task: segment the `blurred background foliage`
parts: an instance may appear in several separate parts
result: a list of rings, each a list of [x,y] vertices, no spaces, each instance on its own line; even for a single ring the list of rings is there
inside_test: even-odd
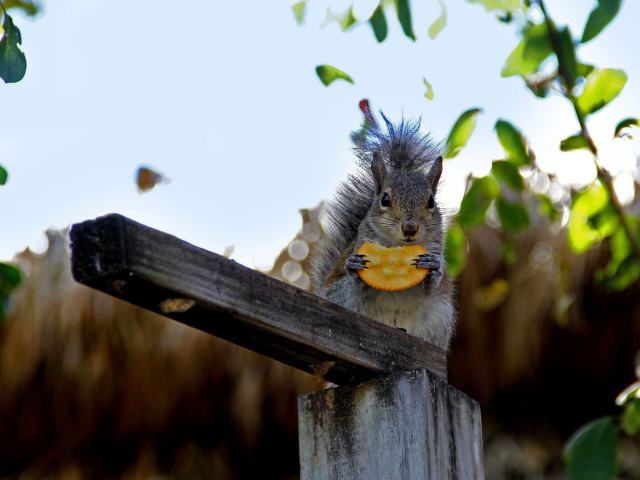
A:
[[[579,191],[566,186],[538,167],[534,149],[518,126],[506,119],[497,120],[494,131],[504,151],[504,158],[481,160],[492,164],[488,176],[468,177],[465,193],[447,235],[446,261],[458,284],[459,326],[449,359],[450,383],[482,403],[486,478],[560,478],[587,479],[640,478],[640,359],[640,302],[640,198],[637,180],[634,200],[624,206],[618,199],[611,174],[600,164],[597,147],[588,129],[589,118],[617,97],[628,78],[622,70],[581,63],[580,46],[594,40],[624,10],[619,0],[598,0],[581,33],[554,24],[541,0],[472,0],[497,18],[496,28],[514,28],[522,39],[495,75],[520,77],[531,93],[541,99],[560,95],[574,112],[580,130],[557,146],[564,151],[588,149],[597,170],[597,178]],[[0,264],[0,399],[0,478],[297,478],[296,395],[322,387],[314,378],[78,285],[70,279],[65,234],[49,232],[49,250],[42,258],[25,251],[11,264]],[[308,290],[307,258],[321,234],[322,204],[301,211],[303,226],[267,274]],[[326,22],[337,22],[344,32],[367,23],[377,43],[387,39],[389,21],[398,21],[406,38],[417,42],[409,0],[382,0],[368,19],[356,19],[352,8],[339,14],[328,10]],[[19,81],[27,71],[19,32],[6,11],[14,7],[34,16],[40,7],[28,1],[4,1],[3,37],[0,41],[0,75],[6,82]],[[445,156],[450,162],[465,147],[482,112],[481,104],[462,112],[445,141]],[[338,79],[357,85],[357,79],[334,66],[318,65],[315,72],[326,87]],[[628,117],[611,126],[611,135],[623,143],[636,134],[640,120]],[[168,180],[150,167],[139,170],[136,183],[142,193]],[[427,31],[432,40],[447,26],[447,3],[440,2],[440,14]],[[306,1],[291,6],[295,22],[305,23]],[[363,99],[364,129],[372,107]],[[426,99],[433,98],[434,88],[425,77]],[[0,165],[0,186],[8,180],[8,172]]]

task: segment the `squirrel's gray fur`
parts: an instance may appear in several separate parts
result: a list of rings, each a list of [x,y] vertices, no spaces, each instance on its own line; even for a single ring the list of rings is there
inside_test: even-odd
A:
[[[372,318],[407,331],[445,349],[448,348],[455,321],[452,299],[452,288],[443,260],[445,226],[442,214],[434,199],[442,168],[441,148],[427,136],[420,133],[420,122],[402,121],[395,126],[380,112],[386,126],[385,131],[375,122],[365,122],[361,131],[352,132],[352,137],[359,170],[339,186],[333,199],[327,203],[323,225],[325,232],[319,241],[311,260],[311,275],[313,290],[319,295]],[[354,254],[364,242],[377,242],[386,247],[405,246],[411,242],[422,244],[429,253],[419,261],[419,268],[430,268],[427,278],[418,286],[398,292],[384,292],[368,286],[357,276],[357,271],[365,267],[365,261]],[[388,207],[379,205],[382,195],[392,196]],[[430,200],[433,205],[427,209]]]

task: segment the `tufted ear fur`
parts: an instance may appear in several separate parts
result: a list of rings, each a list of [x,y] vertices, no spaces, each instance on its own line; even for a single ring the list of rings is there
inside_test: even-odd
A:
[[[432,189],[433,194],[436,195],[437,188],[442,171],[443,167],[443,156],[438,156],[434,162],[433,162],[429,171],[427,174],[427,182]]]
[[[374,178],[375,183],[376,195],[380,194],[385,180],[388,174],[387,168],[380,154],[376,151],[373,156],[373,159],[371,163],[371,167]]]

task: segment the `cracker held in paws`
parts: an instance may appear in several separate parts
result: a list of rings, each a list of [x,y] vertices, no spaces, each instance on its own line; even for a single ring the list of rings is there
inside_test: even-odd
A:
[[[358,271],[359,276],[365,283],[374,288],[386,291],[398,291],[407,289],[417,285],[425,278],[429,271],[428,269],[418,269],[414,263],[418,256],[427,253],[426,249],[421,245],[415,245],[400,247],[384,248],[378,242],[372,243],[367,242],[356,252],[360,255],[365,255],[366,265],[365,269]]]

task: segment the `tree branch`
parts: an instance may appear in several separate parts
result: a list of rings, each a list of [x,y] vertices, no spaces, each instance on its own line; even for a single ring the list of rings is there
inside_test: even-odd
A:
[[[607,170],[600,165],[597,148],[586,125],[585,118],[579,109],[575,98],[572,93],[569,85],[567,83],[567,90],[565,96],[571,103],[573,107],[581,129],[582,134],[587,140],[597,171],[597,177],[608,191],[611,201],[614,206],[620,222],[631,245],[634,255],[639,262],[640,260],[640,247],[628,225],[625,217],[624,212],[613,186],[611,176]],[[555,54],[558,60],[558,68],[559,74],[564,80],[566,84],[568,76],[566,71],[566,67],[560,60],[560,46],[556,34],[555,27],[547,13],[543,0],[537,0],[543,14],[547,25],[550,40]]]

